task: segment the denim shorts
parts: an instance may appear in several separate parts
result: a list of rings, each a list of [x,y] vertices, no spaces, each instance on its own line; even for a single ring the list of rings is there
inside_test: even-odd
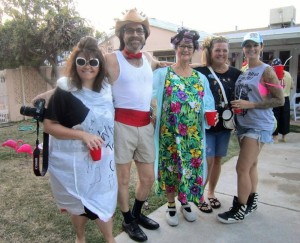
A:
[[[228,147],[231,134],[231,131],[229,130],[222,130],[224,131],[214,132],[206,132],[206,156],[209,157],[214,157],[216,156],[221,157],[225,157],[227,154]]]
[[[273,143],[272,135],[273,131],[271,129],[270,131],[266,130],[256,129],[252,128],[248,128],[242,127],[237,125],[237,135],[240,142],[244,137],[247,137],[252,138],[258,140],[258,142],[262,143],[267,144]]]

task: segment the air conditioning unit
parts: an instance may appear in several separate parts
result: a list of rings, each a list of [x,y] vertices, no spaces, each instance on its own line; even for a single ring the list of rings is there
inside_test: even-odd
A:
[[[286,6],[288,7],[284,7],[272,9],[270,11],[270,25],[276,25],[280,24],[284,25],[288,24],[293,25],[295,24],[296,12],[296,8],[293,6]]]

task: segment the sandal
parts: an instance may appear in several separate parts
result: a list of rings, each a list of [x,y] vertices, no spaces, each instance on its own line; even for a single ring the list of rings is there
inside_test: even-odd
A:
[[[221,205],[220,201],[216,198],[208,198],[209,201],[211,206],[213,209],[217,209],[221,207]]]
[[[212,209],[205,201],[202,203],[198,204],[198,206],[197,206],[199,210],[205,213],[212,213],[213,210]]]

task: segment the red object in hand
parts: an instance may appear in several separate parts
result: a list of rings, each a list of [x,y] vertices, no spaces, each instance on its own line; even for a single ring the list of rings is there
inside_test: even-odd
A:
[[[93,160],[93,161],[97,161],[101,160],[101,147],[96,147],[98,148],[93,148],[93,150],[90,149],[90,154]]]
[[[279,80],[282,80],[284,76],[284,65],[275,65],[277,66],[273,66],[273,68]]]
[[[217,114],[217,110],[212,110],[208,111],[205,111],[206,121],[207,119],[207,124],[210,126],[215,126],[216,118]]]
[[[242,113],[242,109],[236,108],[233,109],[234,114],[241,114]]]

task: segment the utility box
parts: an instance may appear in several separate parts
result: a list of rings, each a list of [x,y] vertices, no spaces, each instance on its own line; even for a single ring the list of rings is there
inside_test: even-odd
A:
[[[288,7],[283,7],[272,9],[270,11],[270,25],[279,25],[279,24],[284,26],[288,25],[289,26],[293,26],[295,23],[296,19],[296,8],[293,6],[286,6]]]

